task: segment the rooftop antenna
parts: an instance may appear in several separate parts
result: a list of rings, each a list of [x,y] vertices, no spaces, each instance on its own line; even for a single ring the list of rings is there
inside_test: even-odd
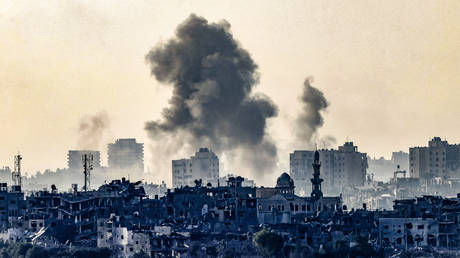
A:
[[[83,154],[82,156],[84,179],[84,184],[83,191],[85,191],[85,192],[89,189],[90,185],[90,173],[93,168],[93,154],[89,153],[90,154]]]
[[[12,179],[14,183],[14,185],[22,187],[21,168],[21,164],[22,156],[21,156],[18,151],[18,154],[14,156],[14,170],[12,173]]]

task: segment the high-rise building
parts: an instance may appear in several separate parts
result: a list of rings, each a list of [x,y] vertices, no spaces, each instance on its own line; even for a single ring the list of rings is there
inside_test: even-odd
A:
[[[323,186],[323,191],[328,194],[336,194],[341,192],[343,187],[346,183],[345,180],[344,171],[340,170],[338,166],[341,160],[338,154],[338,150],[330,149],[319,150],[320,155],[321,169],[321,177],[325,180]]]
[[[144,172],[144,148],[143,143],[137,143],[135,138],[128,138],[126,139],[118,139],[113,143],[108,144],[108,164],[109,168],[114,169],[127,169],[132,170],[135,172]]]
[[[1,167],[0,168],[0,182],[5,182],[11,184],[12,182],[12,172],[10,168],[11,167],[5,166]]]
[[[82,155],[87,154],[92,154],[93,156],[93,167],[98,169],[101,165],[100,158],[100,153],[99,151],[91,150],[69,150],[67,155],[68,159],[68,168],[72,170],[82,170],[83,166]]]
[[[313,174],[313,170],[312,166],[314,158],[314,152],[305,150],[297,150],[290,154],[290,177],[294,180],[296,187],[296,191],[298,195],[305,196],[311,189],[311,183],[310,179]]]
[[[411,177],[419,178],[423,180],[430,180],[434,178],[443,178],[458,177],[460,173],[460,144],[450,144],[446,141],[442,141],[440,137],[435,137],[429,141],[427,147],[412,147],[409,152],[410,172]]]
[[[207,148],[200,148],[198,152],[194,153],[196,154],[189,159],[172,160],[172,171],[173,187],[175,188],[188,185],[189,186],[195,186],[195,180],[202,180],[203,185],[210,183],[214,186],[217,186],[217,182],[219,178],[219,160],[216,154]]]
[[[337,165],[339,172],[344,172],[342,173],[344,180],[344,185],[351,186],[363,186],[365,183],[368,164],[367,163],[367,154],[365,153],[358,152],[358,147],[353,145],[353,142],[345,142],[344,146],[340,146],[338,151],[339,155],[339,161]]]
[[[366,153],[358,152],[358,147],[353,145],[353,142],[346,142],[343,146],[339,146],[338,150],[330,149],[325,149],[319,150],[321,166],[322,170],[321,175],[324,180],[323,191],[329,194],[336,194],[342,192],[344,186],[361,186],[365,183],[368,164]],[[300,195],[306,195],[312,187],[310,179],[313,174],[312,166],[314,159],[314,151],[298,151],[290,154],[290,174],[295,182],[296,188],[296,193]]]

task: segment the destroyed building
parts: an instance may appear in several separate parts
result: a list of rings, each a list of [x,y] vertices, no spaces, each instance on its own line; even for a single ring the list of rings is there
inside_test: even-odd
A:
[[[199,179],[194,180],[193,184],[165,190],[164,195],[147,194],[144,187],[149,185],[140,181],[132,182],[124,178],[106,183],[94,190],[81,191],[75,183],[69,191],[61,191],[53,184],[49,190],[36,191],[25,195],[18,184],[8,188],[5,183],[0,185],[0,237],[7,242],[29,242],[43,247],[64,248],[110,248],[114,256],[129,257],[142,253],[150,257],[178,257],[217,256],[232,252],[238,255],[257,255],[258,249],[254,247],[255,235],[264,230],[275,233],[281,237],[284,252],[302,252],[306,256],[321,252],[328,254],[360,252],[357,247],[366,243],[368,251],[373,253],[382,252],[387,256],[421,248],[446,252],[455,252],[460,249],[460,196],[449,198],[433,195],[427,195],[411,198],[391,200],[387,210],[377,209],[363,201],[360,207],[351,208],[342,196],[324,197],[323,188],[321,150],[313,153],[310,196],[304,197],[296,195],[295,181],[288,173],[282,173],[278,178],[274,187],[258,187],[245,183],[245,178],[238,176],[228,176],[225,183],[219,181],[216,186]],[[407,184],[406,177],[396,173],[390,185]],[[383,191],[386,186],[369,181],[369,191]],[[400,188],[392,188],[394,192]]]

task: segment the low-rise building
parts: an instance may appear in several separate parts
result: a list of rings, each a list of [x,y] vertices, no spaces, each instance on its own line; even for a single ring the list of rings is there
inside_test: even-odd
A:
[[[385,246],[389,246],[391,245],[397,248],[406,249],[410,247],[423,247],[429,246],[436,247],[438,246],[439,228],[439,223],[436,219],[430,218],[379,218],[379,233],[380,245]]]
[[[143,230],[129,229],[122,221],[119,216],[112,215],[108,218],[101,218],[97,220],[97,246],[102,247],[109,248],[114,251],[116,256],[121,257],[131,257],[137,253],[143,253],[150,256],[152,250],[150,232]]]

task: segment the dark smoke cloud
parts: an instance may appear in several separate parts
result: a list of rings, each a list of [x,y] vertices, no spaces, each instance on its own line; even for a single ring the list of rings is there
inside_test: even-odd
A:
[[[337,145],[337,141],[335,137],[330,135],[327,135],[320,138],[318,148],[321,149],[328,149],[333,148]]]
[[[81,119],[78,130],[79,135],[78,140],[78,145],[80,149],[93,150],[98,150],[100,146],[104,132],[108,128],[110,121],[107,113],[104,111],[91,116],[86,116]]]
[[[329,148],[336,142],[334,136],[328,136],[318,139],[318,129],[323,126],[324,123],[323,112],[326,111],[329,104],[322,91],[312,86],[313,78],[308,76],[304,83],[303,93],[301,99],[302,105],[302,109],[296,121],[296,134],[298,142],[310,148],[318,147],[319,148]]]
[[[210,23],[205,19],[192,14],[187,20],[178,26],[175,37],[167,42],[152,49],[146,56],[146,61],[151,65],[151,73],[158,81],[173,85],[173,95],[170,101],[170,107],[163,110],[163,120],[147,122],[145,128],[151,138],[155,140],[158,151],[168,154],[174,154],[188,146],[191,150],[203,146],[208,146],[219,153],[224,153],[236,163],[255,172],[262,172],[273,169],[277,161],[277,148],[266,132],[267,119],[277,115],[277,107],[269,98],[261,94],[252,94],[252,90],[258,82],[257,66],[246,50],[242,49],[238,42],[234,39],[228,22]],[[154,150],[154,155],[161,155]]]

